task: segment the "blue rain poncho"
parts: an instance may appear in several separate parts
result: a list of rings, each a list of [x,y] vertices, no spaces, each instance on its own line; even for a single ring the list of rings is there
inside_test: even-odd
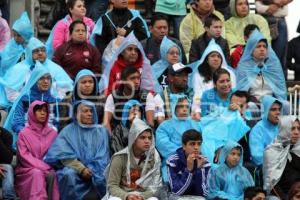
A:
[[[28,82],[17,99],[15,101],[12,106],[5,122],[4,127],[5,128],[13,133],[14,139],[13,145],[15,148],[15,143],[19,132],[25,125],[27,121],[27,111],[24,106],[27,104],[29,106],[32,101],[38,100],[46,102],[50,104],[54,104],[53,110],[57,115],[58,111],[58,105],[59,99],[56,98],[51,94],[50,89],[48,91],[41,93],[37,87],[37,83],[40,78],[45,75],[50,74],[48,69],[44,67],[39,64],[38,63],[35,69],[34,69]],[[49,121],[51,127],[55,126],[58,120],[57,116],[50,114]]]
[[[181,48],[175,43],[166,36],[164,36],[160,46],[160,55],[161,59],[156,62],[152,65],[153,81],[155,83],[154,88],[155,86],[154,90],[156,93],[160,93],[164,90],[163,89],[162,85],[158,82],[158,78],[165,72],[170,64],[167,60],[167,56],[168,52],[172,47],[176,47],[179,51],[179,61],[177,62],[181,62],[182,60],[182,55]]]
[[[217,52],[221,55],[222,59],[221,68],[226,69],[230,74],[230,76],[232,84],[232,88],[236,88],[236,77],[234,71],[227,63],[222,50],[220,46],[216,43],[214,39],[211,39],[200,60],[190,64],[190,66],[193,70],[193,73],[190,74],[189,81],[189,87],[192,87],[194,91],[193,106],[195,106],[196,112],[200,112],[200,100],[204,91],[213,88],[213,81],[211,80],[207,82],[204,81],[204,77],[199,73],[199,67],[202,67],[202,65],[205,61],[208,55],[212,53],[213,52]]]
[[[223,199],[234,200],[244,200],[244,191],[247,187],[254,186],[254,182],[252,177],[248,170],[243,166],[243,148],[237,143],[232,141],[228,141],[221,151],[220,158],[220,163],[221,163],[219,167],[211,171],[208,185],[209,191],[208,199],[212,199],[218,197]],[[226,164],[227,157],[236,146],[241,150],[240,159],[237,165],[231,168]]]
[[[202,117],[200,122],[202,129],[203,144],[201,146],[201,152],[208,158],[209,162],[213,163],[213,160],[215,155],[215,151],[220,147],[224,145],[229,141],[233,141],[238,142],[250,129],[250,128],[237,110],[233,111],[227,107],[225,108],[220,108],[215,111],[209,115]]]
[[[188,117],[185,119],[178,119],[175,112],[176,105],[177,105],[179,100],[185,98],[187,99],[187,97],[183,95],[174,94],[170,94],[170,101],[172,114],[172,118],[168,120],[167,120],[160,124],[156,131],[156,147],[160,153],[163,159],[162,166],[163,181],[168,182],[167,170],[166,161],[169,157],[171,155],[175,153],[177,149],[181,147],[181,139],[184,132],[190,129],[194,129],[200,132],[201,132],[201,130],[200,123],[195,121],[190,118],[192,117]]]
[[[0,77],[0,84],[5,88],[9,88],[9,89],[17,92],[21,91],[24,86],[29,78],[32,71],[35,68],[36,62],[33,61],[32,56],[32,51],[38,48],[45,47],[41,41],[36,38],[32,37],[29,42],[26,48],[25,60],[21,62],[10,68],[7,72],[4,77]],[[46,59],[41,65],[48,69],[51,75],[52,79],[52,87],[55,88],[56,95],[62,99],[67,91],[72,91],[73,87],[73,82],[67,74],[60,66],[48,59]],[[0,102],[4,102],[7,101],[7,97],[5,96],[0,97]]]
[[[268,44],[267,53],[267,58],[263,64],[262,68],[258,67],[258,63],[253,58],[252,54],[257,45],[261,40],[266,41],[266,38],[257,30],[253,31],[253,32],[248,40],[242,56],[238,65],[236,73],[237,75],[237,90],[249,91],[255,82],[258,75],[261,73],[265,83],[270,87],[275,97],[280,100],[287,100],[287,95],[286,84],[283,72],[282,67],[278,58],[272,48],[270,44]]]
[[[126,102],[122,110],[122,117],[121,122],[122,126],[126,127],[128,126],[127,124],[128,118],[130,111],[133,106],[139,106],[141,110],[142,108],[142,106],[139,101],[135,100],[130,100]],[[143,115],[142,110],[141,111],[141,115]]]
[[[263,164],[263,152],[267,145],[269,145],[278,134],[279,133],[278,124],[272,124],[268,119],[269,112],[272,105],[276,102],[280,103],[281,104],[279,100],[273,97],[269,96],[265,96],[262,100],[263,112],[262,118],[252,129],[250,133],[249,140],[249,144],[252,160],[254,164],[258,166]]]
[[[104,171],[110,160],[109,155],[108,133],[106,129],[99,125],[98,124],[98,120],[95,105],[91,102],[83,100],[74,104],[74,116],[77,115],[78,109],[81,104],[92,108],[93,116],[93,125],[86,125],[82,124],[74,117],[73,122],[64,128],[60,133],[48,151],[44,159],[48,164],[57,166],[59,169],[57,172],[60,190],[61,200],[78,199],[82,199],[94,187],[101,197],[105,194],[106,186]],[[87,182],[82,179],[76,171],[68,167],[62,167],[60,160],[71,160],[76,159],[80,161],[83,165],[91,170],[93,175],[91,181]],[[67,176],[70,179],[66,179]]]
[[[233,93],[232,89],[231,91],[228,95],[226,99],[221,99],[216,89],[214,88],[213,88],[203,92],[203,94],[201,98],[201,115],[204,116],[205,116],[213,112],[219,107],[228,107],[230,103],[230,98],[232,93]]]
[[[5,47],[1,53],[0,51],[0,77],[4,76],[5,72],[19,61],[25,51],[26,44],[27,44],[29,40],[33,35],[33,28],[32,26],[29,18],[27,12],[23,12],[19,19],[16,20],[11,28],[15,31],[20,35],[21,35],[24,40],[24,44],[17,44],[14,38],[13,37]]]
[[[130,45],[135,45],[139,50],[142,57],[143,61],[141,68],[141,84],[140,88],[149,91],[153,91],[154,86],[153,82],[151,66],[150,62],[147,58],[144,52],[143,48],[141,44],[134,35],[132,31],[128,36],[124,39],[119,47],[112,57],[112,58],[108,64],[103,65],[104,69],[103,70],[103,74],[99,83],[99,92],[101,93],[105,91],[108,87],[110,75],[110,73],[114,64],[118,59],[119,55]]]
[[[293,145],[291,142],[291,134],[293,123],[298,119],[294,116],[281,116],[279,124],[279,134],[275,141],[271,144],[266,147],[264,154],[263,175],[264,184],[264,188],[269,194],[275,185],[276,186],[282,177],[286,168],[287,163],[292,161],[293,157],[292,157],[291,153],[295,154],[298,157],[300,157],[300,140]],[[288,169],[289,173],[286,173],[285,176],[289,176],[294,175],[292,170]],[[283,183],[288,184],[288,181]]]

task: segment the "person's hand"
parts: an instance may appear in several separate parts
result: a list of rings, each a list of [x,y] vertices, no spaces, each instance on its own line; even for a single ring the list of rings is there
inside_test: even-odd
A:
[[[191,172],[193,170],[194,166],[194,160],[197,159],[197,155],[196,155],[193,153],[192,153],[188,155],[187,160],[187,169]]]
[[[122,42],[124,38],[123,36],[118,35],[115,41],[115,44],[118,48]]]
[[[193,120],[200,121],[201,117],[201,113],[199,112],[192,112],[192,118]]]
[[[202,168],[203,166],[207,161],[205,157],[199,154],[197,157],[197,168]]]
[[[123,28],[117,27],[116,29],[116,33],[121,36],[125,37],[126,33],[126,30]]]
[[[271,15],[275,13],[279,8],[279,6],[275,4],[270,4],[269,7],[266,12],[267,12],[268,15]]]
[[[241,110],[240,106],[236,103],[232,103],[229,105],[229,109],[235,111],[236,110],[240,111]]]
[[[84,168],[81,173],[81,177],[82,176],[84,180],[90,180],[92,176],[92,171],[88,168]]]
[[[6,178],[5,177],[5,173],[6,171],[3,166],[0,165],[0,179]]]

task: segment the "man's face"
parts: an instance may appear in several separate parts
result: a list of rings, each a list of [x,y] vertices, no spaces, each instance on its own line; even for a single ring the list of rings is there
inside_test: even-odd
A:
[[[143,133],[138,136],[133,145],[133,149],[135,149],[139,151],[140,152],[145,152],[149,150],[152,144],[152,133],[149,131],[144,131]]]
[[[136,106],[131,107],[131,108],[128,115],[128,120],[131,122],[133,122],[134,119],[137,118],[141,119],[141,111],[140,107],[136,105]]]
[[[95,84],[94,81],[93,77],[91,76],[84,76],[81,78],[80,79],[78,83],[79,94],[82,95],[91,95],[93,93]]]
[[[252,55],[254,58],[255,59],[259,61],[264,61],[266,59],[267,55],[267,46],[265,42],[264,41],[260,41],[262,42],[259,42],[253,51]]]
[[[134,73],[128,76],[125,81],[126,81],[125,85],[127,88],[128,86],[130,90],[135,91],[139,89],[141,80],[141,74],[139,72],[135,72],[137,73]]]
[[[174,46],[175,47],[170,48],[168,52],[167,53],[167,61],[170,62],[168,63],[172,65],[178,63],[180,58],[180,53],[178,48]]]
[[[265,200],[266,198],[265,194],[263,193],[258,193],[256,196],[251,199],[252,200]]]
[[[200,153],[201,141],[199,140],[191,140],[189,141],[185,144],[183,144],[183,149],[187,157],[189,156],[187,155],[193,154],[198,155]]]
[[[13,29],[13,36],[17,44],[23,44],[25,41],[22,36],[15,31]]]
[[[43,76],[38,80],[37,85],[40,92],[45,92],[49,90],[51,86],[51,75],[49,74],[47,74]]]
[[[221,37],[222,29],[222,21],[218,20],[219,21],[212,21],[212,23],[210,27],[209,28],[205,27],[205,29],[210,37],[214,38],[218,38]]]
[[[46,48],[44,47],[39,47],[41,48],[34,49],[32,52],[32,59],[35,63],[35,61],[40,61],[42,64],[46,59]]]
[[[183,91],[187,88],[188,78],[188,72],[184,71],[182,71],[182,72],[171,75],[168,76],[169,84],[173,84],[171,85],[178,90]]]
[[[86,30],[84,25],[82,24],[76,24],[74,27],[73,32],[72,30],[71,37],[72,41],[74,41],[76,43],[82,43],[86,41]]]
[[[121,54],[122,55],[124,60],[126,64],[130,65],[134,65],[137,62],[139,54],[139,50],[136,45],[130,44],[132,45],[127,46]]]
[[[248,15],[249,11],[249,7],[247,1],[248,0],[237,0],[236,3],[236,12],[238,16],[242,18]]]
[[[176,111],[176,114],[177,118],[182,119],[184,119],[188,117],[189,115],[189,111],[190,107],[189,103],[187,99],[185,99],[177,103],[175,113]]]
[[[112,3],[114,8],[119,8],[120,9],[129,7],[128,6],[128,0],[111,0]]]
[[[93,124],[93,111],[91,107],[84,105],[80,104],[77,110],[77,115],[76,117],[78,122],[85,125],[89,125]]]
[[[199,10],[203,12],[207,12],[211,11],[213,4],[213,0],[198,0],[198,10]]]
[[[281,105],[277,103],[273,103],[269,111],[268,116],[268,120],[273,124],[278,124],[279,122],[279,117],[281,113]]]
[[[150,32],[151,32],[154,39],[162,41],[160,40],[162,40],[164,36],[168,35],[168,24],[166,20],[159,20],[155,22],[153,26],[150,26]]]

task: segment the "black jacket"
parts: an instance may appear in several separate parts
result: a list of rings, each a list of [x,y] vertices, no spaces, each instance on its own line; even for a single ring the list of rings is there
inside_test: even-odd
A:
[[[200,59],[204,51],[208,45],[211,39],[211,38],[208,37],[206,32],[200,36],[196,39],[193,39],[192,42],[189,54],[189,62],[191,63],[196,61]],[[230,65],[230,52],[227,40],[222,37],[216,39],[216,43],[220,45],[221,49],[222,49],[226,60],[229,65]]]
[[[293,38],[290,42],[289,40],[288,47],[287,58],[287,62],[286,64],[288,69],[296,71],[295,72],[295,80],[300,81],[300,56],[299,52],[300,48],[300,36],[299,36],[295,38]],[[292,62],[292,59],[294,59],[294,62]]]
[[[13,158],[13,150],[12,146],[13,140],[12,134],[5,129],[1,127],[0,128],[0,164],[10,164]]]
[[[141,42],[142,45],[146,56],[150,61],[151,65],[158,61],[160,58],[160,48],[161,42],[157,42],[151,35],[151,37],[143,40]],[[186,58],[184,50],[182,45],[180,41],[175,38],[169,37],[168,35],[168,38],[178,45],[181,50],[182,54],[182,63],[185,64],[187,63]]]
[[[124,28],[126,31],[126,37],[130,32],[134,31],[136,38],[140,41],[146,38],[147,38],[147,30],[143,23],[143,21],[138,17],[137,17],[133,20],[130,23],[129,21],[134,17],[129,9],[114,9],[108,13],[108,17],[105,15],[102,16],[102,22],[103,26],[101,35],[96,35],[95,40],[96,45],[102,56],[104,51],[104,50],[107,46],[111,40],[117,37],[116,28],[117,27]]]

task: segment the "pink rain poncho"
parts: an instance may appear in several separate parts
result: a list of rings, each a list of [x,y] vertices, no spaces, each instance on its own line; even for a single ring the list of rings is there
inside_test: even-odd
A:
[[[56,131],[48,126],[48,122],[49,112],[48,113],[47,119],[44,124],[39,123],[36,119],[36,117],[33,110],[35,106],[45,104],[45,102],[39,101],[35,101],[29,106],[28,119],[28,125],[20,132],[19,137],[17,143],[17,160],[18,158],[17,166],[15,172],[16,177],[15,180],[15,186],[17,193],[21,200],[30,200],[34,199],[43,200],[47,200],[48,196],[46,190],[46,176],[50,173],[54,173],[54,169],[49,165],[43,161],[43,157],[47,152],[57,135]],[[56,176],[53,183],[52,200],[59,200],[59,193]]]

